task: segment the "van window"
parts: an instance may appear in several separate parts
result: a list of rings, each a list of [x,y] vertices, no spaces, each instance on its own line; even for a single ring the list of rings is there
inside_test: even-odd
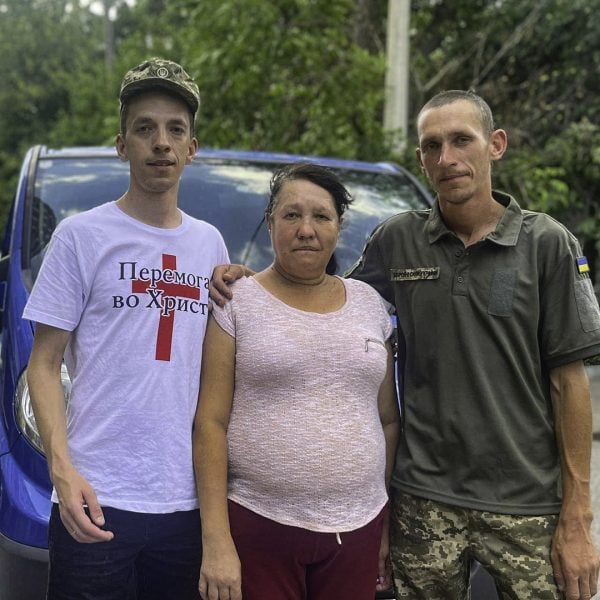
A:
[[[269,178],[279,164],[266,162],[209,158],[197,158],[184,169],[180,188],[179,204],[182,210],[192,216],[209,222],[220,230],[226,242],[232,262],[244,263],[254,270],[260,270],[269,265],[272,259],[270,240],[263,220],[267,199]],[[30,226],[28,248],[25,249],[24,266],[31,270],[31,281],[35,280],[45,248],[56,225],[64,218],[120,197],[127,190],[129,171],[128,164],[109,156],[92,157],[49,157],[40,159],[36,173],[33,197],[29,205],[30,215],[25,221]],[[335,169],[355,199],[346,215],[336,254],[341,273],[359,257],[367,237],[380,221],[411,208],[426,208],[425,197],[410,179],[401,174],[343,169]]]

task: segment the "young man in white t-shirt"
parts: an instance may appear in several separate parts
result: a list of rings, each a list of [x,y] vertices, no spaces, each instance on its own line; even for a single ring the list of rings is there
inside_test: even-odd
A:
[[[163,59],[150,59],[126,73],[120,90],[121,127],[115,143],[119,157],[130,164],[129,188],[121,198],[62,221],[55,232],[23,316],[38,323],[28,373],[29,388],[54,487],[49,536],[50,565],[48,598],[175,600],[197,599],[201,556],[200,527],[192,463],[191,436],[198,391],[202,345],[208,313],[208,284],[214,266],[229,261],[223,239],[216,229],[181,212],[177,205],[179,182],[182,171],[195,155],[194,119],[200,103],[198,87],[180,65]],[[64,357],[72,383],[71,402],[66,410],[59,372]]]

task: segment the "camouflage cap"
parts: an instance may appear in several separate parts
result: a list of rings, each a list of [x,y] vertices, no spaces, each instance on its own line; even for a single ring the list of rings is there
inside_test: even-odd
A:
[[[188,105],[195,116],[200,106],[200,96],[198,87],[194,81],[179,64],[165,59],[157,58],[151,58],[128,71],[125,75],[121,84],[119,97],[121,106],[133,95],[141,91],[146,91],[153,88],[162,87],[179,95]]]

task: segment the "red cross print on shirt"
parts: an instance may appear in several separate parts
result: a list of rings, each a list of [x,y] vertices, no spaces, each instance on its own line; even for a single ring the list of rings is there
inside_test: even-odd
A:
[[[170,310],[166,315],[161,310],[157,335],[155,360],[170,361],[171,354],[173,330],[175,317],[175,310]],[[162,297],[179,297],[192,299],[196,300],[200,300],[200,288],[180,283],[168,283],[164,281],[160,281],[155,284],[155,288],[162,291]],[[150,284],[149,280],[137,279],[132,281],[132,293],[136,294],[147,293]],[[176,256],[164,254],[162,256],[162,269],[176,270]]]

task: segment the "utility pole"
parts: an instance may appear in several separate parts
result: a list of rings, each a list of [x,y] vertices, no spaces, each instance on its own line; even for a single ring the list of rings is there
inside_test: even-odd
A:
[[[386,58],[385,98],[383,127],[385,131],[394,134],[392,149],[396,152],[402,152],[405,146],[408,127],[409,54],[410,0],[388,0]]]

